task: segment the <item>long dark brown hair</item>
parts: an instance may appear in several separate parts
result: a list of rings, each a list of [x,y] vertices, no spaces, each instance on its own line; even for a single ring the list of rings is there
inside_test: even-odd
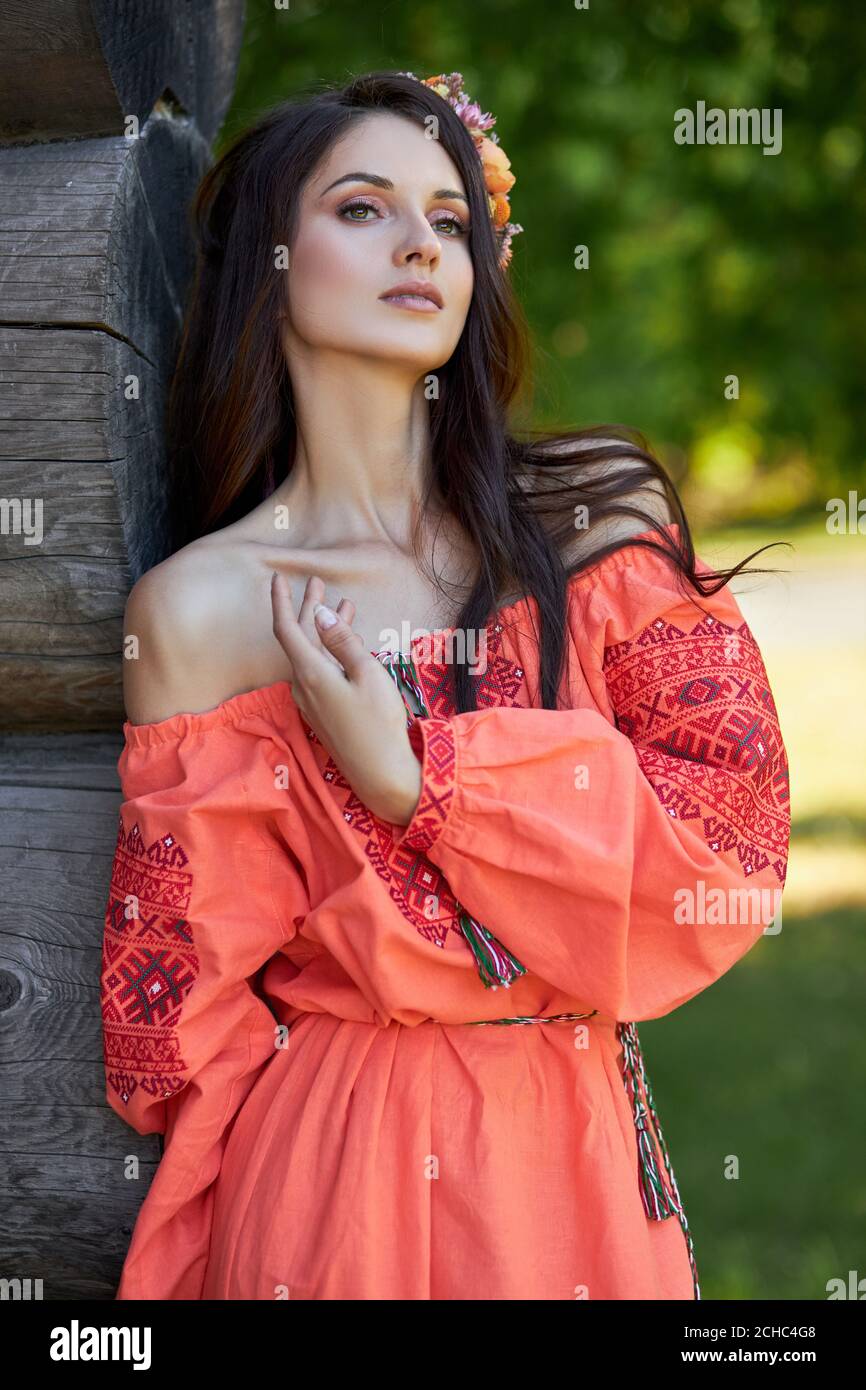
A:
[[[376,111],[394,112],[422,124],[437,117],[439,139],[461,173],[470,204],[474,291],[462,335],[449,361],[437,371],[438,397],[429,401],[431,464],[422,510],[434,493],[478,548],[477,580],[454,621],[455,630],[482,631],[507,593],[535,596],[539,618],[540,693],[544,708],[556,708],[566,653],[567,584],[570,578],[627,544],[651,548],[669,557],[684,584],[706,597],[725,585],[766,545],[730,569],[696,574],[692,537],[676,488],[640,433],[620,424],[546,433],[525,431],[521,441],[508,430],[508,412],[529,381],[529,335],[508,274],[498,265],[498,250],[476,147],[461,120],[438,94],[407,75],[374,71],[338,87],[322,87],[272,109],[230,145],[200,183],[192,211],[198,260],[169,401],[168,424],[174,549],[242,517],[274,491],[292,469],[296,445],[293,395],[278,331],[285,281],[275,266],[275,246],[292,246],[302,188],[348,125]],[[575,507],[586,506],[594,522],[617,516],[635,517],[660,538],[621,539],[582,553],[578,562],[569,562],[568,541],[575,538]],[[449,665],[457,711],[476,709],[475,678],[467,661],[455,657]],[[679,528],[679,545],[658,515],[660,489]],[[655,499],[649,511],[638,504],[648,485]],[[418,565],[427,565],[418,547],[421,522],[414,527]]]

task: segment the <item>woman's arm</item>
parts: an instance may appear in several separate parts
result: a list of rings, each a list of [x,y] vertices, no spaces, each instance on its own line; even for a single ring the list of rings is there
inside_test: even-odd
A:
[[[635,1021],[664,1015],[711,984],[756,943],[777,911],[785,877],[790,827],[788,768],[775,705],[759,650],[728,587],[694,607],[675,586],[671,564],[649,551],[631,549],[605,566],[605,580],[577,590],[570,611],[571,636],[599,709],[488,708],[445,718],[417,719],[409,734],[422,764],[422,794],[411,821],[397,832],[397,842],[422,852],[441,869],[458,900],[530,971],[614,1018]]]
[[[113,1110],[137,1133],[164,1135],[164,1154],[140,1211],[118,1291],[118,1298],[199,1298],[209,1244],[214,1184],[231,1127],[253,1084],[285,1039],[276,1017],[251,984],[251,979],[294,933],[293,917],[309,910],[302,882],[269,824],[275,798],[261,721],[226,704],[201,712],[177,712],[149,723],[125,725],[125,744],[118,763],[122,794],[103,934],[101,990],[106,1097]],[[159,640],[163,651],[185,654],[184,644],[171,640],[171,609],[165,608]],[[144,616],[131,606],[144,641],[141,671],[155,650]],[[151,677],[135,677],[136,701]],[[169,671],[164,691],[177,693]],[[152,697],[166,699],[155,681]]]

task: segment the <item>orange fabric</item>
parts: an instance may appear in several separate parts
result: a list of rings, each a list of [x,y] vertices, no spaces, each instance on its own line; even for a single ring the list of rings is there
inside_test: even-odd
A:
[[[105,928],[102,990],[108,1103],[138,1132],[165,1134],[165,1152],[137,1220],[117,1298],[486,1299],[695,1298],[684,1234],[676,1218],[649,1221],[640,1201],[635,1123],[621,1073],[616,1021],[659,1018],[706,988],[758,942],[784,884],[790,822],[785,751],[761,657],[730,589],[692,604],[663,556],[630,545],[570,582],[563,709],[539,709],[534,598],[502,608],[487,632],[487,666],[477,711],[454,715],[441,685],[441,633],[419,638],[411,647],[431,715],[411,726],[425,787],[410,826],[383,823],[360,802],[297,710],[286,681],[238,695],[204,713],[181,713],[149,726],[126,725],[118,766],[124,796]],[[461,904],[528,970],[508,989],[485,989],[456,917]],[[584,1022],[468,1027],[473,1020],[599,1010]],[[720,923],[717,903],[730,903],[763,889],[764,910]]]

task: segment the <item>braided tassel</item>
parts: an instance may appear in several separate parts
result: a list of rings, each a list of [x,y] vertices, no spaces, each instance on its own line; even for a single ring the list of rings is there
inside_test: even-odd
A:
[[[526,973],[526,967],[502,946],[483,925],[469,915],[464,909],[460,908],[459,917],[461,928],[475,958],[480,978],[486,987],[496,989],[501,984],[508,989],[514,979]]]
[[[645,1213],[650,1220],[662,1221],[675,1214],[679,1219],[686,1241],[696,1300],[701,1299],[693,1242],[656,1110],[635,1023],[618,1022],[617,1034],[623,1050],[622,1071],[625,1087],[633,1106],[633,1113],[638,1142],[639,1168],[639,1186]],[[657,1162],[655,1145],[660,1152],[670,1184],[668,1189]]]
[[[475,919],[458,902],[458,919],[465,939],[474,957],[480,978],[486,988],[510,987],[512,981],[526,973],[526,967],[513,955],[479,922]],[[392,677],[405,702],[407,689],[417,699],[420,717],[431,717],[411,656],[384,652],[375,654]],[[411,725],[415,714],[407,712],[407,727]]]
[[[379,658],[381,662],[393,677],[400,693],[404,695],[404,688],[408,688],[415,697],[424,715],[428,714],[422,689],[418,681],[411,658],[405,656],[401,653],[394,654],[385,652]],[[407,715],[407,727],[412,721],[412,715],[410,711]],[[390,664],[389,658],[393,659],[394,665]]]
[[[464,1026],[480,1026],[493,1024],[498,1025],[520,1025],[536,1023],[548,1023],[589,1018],[597,1014],[598,1010],[592,1010],[591,1012],[573,1013],[567,1013],[545,1016],[514,1016],[497,1019],[474,1021],[470,1021]]]

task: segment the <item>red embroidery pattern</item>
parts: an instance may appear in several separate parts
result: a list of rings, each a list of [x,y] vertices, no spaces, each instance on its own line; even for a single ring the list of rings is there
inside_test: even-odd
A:
[[[343,799],[343,816],[348,824],[363,837],[365,852],[379,877],[386,883],[390,896],[402,913],[426,940],[439,947],[444,947],[449,931],[460,932],[457,902],[440,870],[416,851],[394,843],[393,827],[373,815],[329,758],[323,775]]]
[[[194,986],[200,968],[187,918],[193,875],[187,870],[188,858],[181,845],[168,832],[145,847],[137,822],[127,835],[120,818],[103,938],[101,991],[104,1056],[107,1081],[126,1105],[139,1087],[151,1098],[167,1098],[182,1087],[186,1065],[180,1053],[176,1028],[184,1001]]]
[[[784,885],[790,824],[789,773],[775,705],[758,646],[745,621],[735,628],[709,615],[687,632],[659,616],[631,640],[605,647],[603,667],[618,727],[636,746],[641,766],[671,818],[699,822],[704,838],[713,851],[735,855],[745,876],[770,867]]]
[[[415,721],[409,731],[410,742],[418,755],[423,756],[426,743],[426,756],[421,794],[413,819],[413,828],[401,841],[400,849],[412,849],[423,853],[434,843],[448,815],[453,794],[455,767],[455,749],[453,727],[444,716]]]
[[[478,708],[510,706],[517,706],[525,674],[522,668],[507,658],[501,651],[502,624],[497,623],[486,629],[485,669],[476,673],[475,696]],[[428,708],[432,717],[449,718],[455,711],[448,684],[448,666],[446,661],[440,659],[442,638],[432,633],[417,644],[416,661],[423,671],[423,682]],[[473,652],[467,651],[466,655],[471,667]]]
[[[455,711],[448,687],[448,667],[441,649],[442,635],[431,633],[415,644],[413,656],[428,708],[436,719],[436,733],[430,738],[429,773],[416,814],[417,827],[396,846],[392,826],[374,816],[350,786],[308,725],[306,734],[322,759],[322,774],[341,799],[344,819],[363,838],[365,852],[379,877],[387,884],[390,896],[405,917],[426,940],[443,948],[452,930],[465,948],[465,940],[459,919],[459,905],[440,870],[427,859],[422,850],[432,842],[446,808],[449,762],[453,771],[453,737],[446,718]],[[485,670],[477,674],[476,693],[477,707],[518,706],[525,671],[501,652],[502,624],[494,623],[486,629]],[[413,722],[408,734],[418,752],[419,722]]]

